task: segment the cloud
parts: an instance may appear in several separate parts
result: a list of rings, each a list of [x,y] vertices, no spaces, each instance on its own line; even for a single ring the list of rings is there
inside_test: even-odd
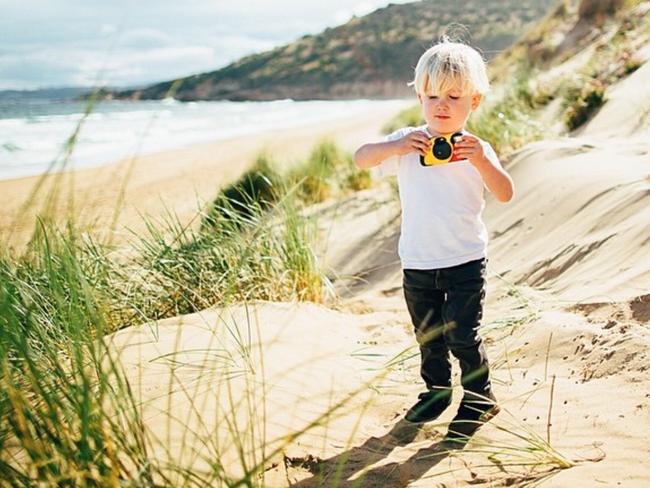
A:
[[[103,71],[102,84],[111,85],[135,85],[184,76],[192,73],[214,69],[216,61],[214,48],[206,46],[172,46],[145,50],[136,50],[121,52],[118,56],[111,59],[107,68]],[[89,78],[93,76],[94,69],[90,69],[84,74]]]
[[[74,66],[69,65],[58,58],[49,58],[37,55],[28,56],[4,55],[0,57],[0,72],[3,76],[0,80],[0,89],[29,89],[38,88],[44,86],[68,86],[73,84],[70,75]]]
[[[113,24],[109,24],[107,23],[101,25],[100,32],[103,35],[111,35],[117,31],[117,27]]]
[[[124,48],[138,48],[147,49],[156,48],[162,46],[166,46],[171,44],[173,40],[169,35],[157,29],[147,28],[136,29],[130,30],[120,35],[119,39],[118,46]]]
[[[325,2],[306,2],[302,0],[249,0],[245,3],[216,0],[188,0],[181,2],[113,0],[109,2],[102,0],[30,0],[30,9],[18,0],[2,0],[0,59],[0,88],[31,88],[83,84],[91,84],[99,77],[109,84],[123,86],[145,84],[217,69],[246,55],[267,50],[289,42],[305,34],[318,32],[327,27],[345,22],[353,15],[363,15],[390,2],[403,3],[408,0],[329,0]]]
[[[118,86],[140,85],[213,69],[217,65],[218,59],[213,48],[206,46],[169,46],[149,49],[122,49],[118,52],[105,50],[101,52],[91,49],[60,49],[44,48],[25,54],[0,56],[0,70],[3,74],[0,84],[0,89],[16,88],[29,89],[50,86],[76,85],[85,86],[103,85]]]

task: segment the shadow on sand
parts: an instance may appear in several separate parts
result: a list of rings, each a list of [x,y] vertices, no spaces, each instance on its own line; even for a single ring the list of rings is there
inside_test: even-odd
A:
[[[402,488],[419,479],[428,471],[450,455],[449,446],[441,440],[419,450],[406,460],[383,465],[367,470],[367,468],[387,457],[395,448],[405,446],[414,441],[421,427],[401,419],[383,437],[371,437],[363,444],[325,460],[311,459],[289,459],[287,468],[298,465],[310,471],[314,476],[289,485],[294,488],[337,487],[343,488],[364,487],[381,487]],[[356,473],[361,473],[352,480]]]

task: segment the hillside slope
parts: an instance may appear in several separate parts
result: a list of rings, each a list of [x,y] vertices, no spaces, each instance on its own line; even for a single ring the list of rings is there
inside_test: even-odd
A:
[[[419,2],[389,6],[316,35],[307,35],[294,42],[267,52],[246,57],[216,71],[194,75],[178,80],[179,84],[173,96],[180,100],[228,100],[319,99],[391,98],[411,95],[411,90],[405,86],[410,80],[412,69],[423,49],[432,44],[449,24],[462,23],[472,35],[472,43],[480,48],[490,57],[509,45],[523,33],[530,23],[540,18],[556,0],[524,0],[448,2],[426,0]],[[173,80],[136,90],[124,91],[111,95],[122,98],[145,99],[159,99],[169,95]]]

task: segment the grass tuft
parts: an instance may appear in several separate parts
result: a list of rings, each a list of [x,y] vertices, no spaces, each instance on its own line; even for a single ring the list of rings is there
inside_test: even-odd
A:
[[[605,102],[605,88],[603,84],[597,80],[590,79],[570,87],[566,92],[565,99],[568,105],[564,114],[564,121],[569,131],[575,130],[589,120],[594,114]]]

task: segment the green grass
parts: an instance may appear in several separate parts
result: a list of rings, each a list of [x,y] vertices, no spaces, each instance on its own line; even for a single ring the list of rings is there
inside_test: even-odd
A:
[[[29,486],[37,480],[52,486],[117,486],[118,482],[134,486],[151,486],[169,477],[169,468],[155,463],[148,453],[150,442],[129,385],[119,365],[111,359],[112,350],[103,343],[103,336],[119,328],[201,309],[255,299],[286,300],[321,300],[324,279],[310,246],[314,238],[312,222],[302,219],[287,195],[266,211],[256,207],[246,216],[238,214],[205,234],[170,218],[164,224],[149,222],[149,234],[138,241],[134,259],[116,260],[110,248],[80,237],[72,226],[60,231],[42,221],[26,252],[19,256],[3,255],[0,260],[0,476],[12,486]],[[206,474],[202,482],[217,484],[229,477],[216,471]]]
[[[219,464],[220,451],[206,440],[205,451],[212,458],[208,472],[190,473],[182,469],[180,460],[164,462],[151,457],[150,448],[157,441],[142,419],[139,403],[114,351],[103,338],[120,329],[179,315],[256,300],[321,302],[332,288],[312,249],[318,238],[316,216],[306,217],[304,207],[329,196],[369,187],[368,172],[357,172],[348,156],[329,140],[318,145],[301,165],[286,174],[278,173],[270,156],[261,154],[247,173],[221,191],[213,203],[188,222],[182,222],[171,212],[156,220],[145,218],[146,233],[135,236],[126,248],[119,248],[78,228],[71,209],[64,227],[55,226],[50,202],[57,198],[55,186],[45,208],[46,218],[40,219],[27,246],[19,251],[4,247],[0,256],[0,477],[11,486],[31,486],[37,482],[52,486],[259,486],[259,474],[269,462],[260,432],[263,421],[256,407],[248,410],[256,425],[239,426],[229,410],[221,413],[230,431],[229,444],[240,445],[242,476]],[[242,338],[237,356],[223,365],[250,364],[250,346]],[[231,324],[230,335],[239,337],[250,324]],[[318,427],[339,405],[306,428]],[[171,378],[169,388],[186,388],[180,380]],[[171,369],[176,365],[174,356],[164,356]],[[283,446],[302,433],[296,432],[285,438]],[[230,372],[220,382],[224,395]],[[247,366],[235,374],[256,374]],[[277,455],[277,442],[269,454]],[[329,188],[325,194],[317,185]],[[257,405],[248,397],[249,407]],[[155,324],[150,331],[157,337]]]
[[[566,94],[566,98],[568,105],[564,113],[564,123],[569,131],[575,130],[589,120],[605,102],[605,87],[597,80],[590,79],[582,83],[578,86],[574,86],[567,90]]]
[[[64,226],[58,228],[50,217],[39,220],[29,243],[24,250],[0,252],[0,478],[10,486],[264,486],[263,473],[287,446],[312,429],[326,427],[362,391],[376,388],[371,382],[341,400],[306,425],[280,439],[265,439],[265,386],[258,383],[261,366],[252,360],[256,352],[250,338],[251,322],[225,324],[220,331],[232,338],[237,346],[230,352],[205,344],[203,363],[191,365],[207,375],[214,375],[215,398],[226,395],[230,406],[216,410],[217,423],[226,433],[225,440],[211,430],[200,435],[188,427],[182,436],[200,441],[199,452],[183,452],[180,460],[169,450],[154,453],[154,446],[167,445],[148,427],[143,414],[138,379],[125,374],[119,355],[106,336],[125,327],[149,324],[151,337],[158,337],[157,320],[217,307],[223,308],[256,300],[322,302],[331,286],[313,251],[318,238],[316,218],[307,206],[371,186],[369,173],[356,170],[349,155],[328,140],[317,145],[306,159],[282,174],[270,155],[261,154],[243,176],[223,189],[211,204],[197,212],[192,221],[180,221],[171,210],[159,219],[145,219],[147,232],[134,236],[127,248],[119,248],[80,229],[71,213]],[[175,351],[151,360],[169,367],[167,422],[197,421],[200,429],[208,429],[200,418],[201,406],[193,401],[198,386],[186,384],[175,370],[184,365]],[[374,382],[392,369],[402,370],[414,354],[407,350],[379,367]],[[190,411],[183,416],[172,411],[173,394],[189,399]],[[229,379],[240,378],[246,386],[243,398],[236,398]],[[237,452],[237,466],[222,465],[222,456],[230,447]],[[513,97],[530,106],[530,95],[523,83]],[[188,470],[184,464],[187,456],[207,466],[201,471]],[[244,425],[234,412],[242,407],[248,415]],[[542,444],[541,452],[555,454]]]
[[[147,483],[151,478],[141,433],[142,428],[123,375],[111,362],[103,363],[104,350],[99,339],[107,330],[108,317],[102,299],[93,288],[93,276],[88,274],[87,262],[81,259],[76,240],[51,233],[48,227],[41,225],[38,238],[33,241],[29,253],[18,264],[5,255],[0,261],[0,386],[0,472],[4,481],[14,486],[30,486],[36,479],[52,486],[99,486],[116,481],[121,473],[120,462],[138,466],[137,474],[132,472],[134,480]]]
[[[286,448],[311,429],[322,428],[345,411],[353,398],[370,387],[364,384],[303,426],[279,439],[264,439],[264,386],[258,383],[264,372],[252,358],[256,353],[251,337],[252,322],[226,323],[215,334],[229,335],[236,346],[227,353],[216,344],[204,344],[204,361],[193,364],[214,390],[214,400],[225,395],[230,403],[218,410],[214,431],[201,419],[202,405],[196,401],[198,386],[184,381],[174,373],[186,351],[163,354],[154,360],[168,366],[169,379],[166,397],[188,398],[191,409],[186,413],[175,412],[170,403],[166,411],[168,424],[199,424],[182,432],[184,440],[199,448],[198,452],[159,450],[168,443],[148,426],[141,411],[141,385],[132,372],[127,380],[119,357],[122,351],[104,338],[118,328],[213,305],[224,306],[266,296],[276,300],[300,300],[321,293],[322,277],[316,273],[306,222],[290,201],[291,192],[268,209],[254,212],[255,218],[234,214],[237,223],[216,225],[207,236],[168,218],[167,229],[149,221],[150,233],[142,237],[132,260],[116,259],[112,249],[80,237],[72,226],[60,231],[42,222],[27,251],[19,256],[2,255],[0,269],[0,477],[10,486],[32,486],[39,483],[49,486],[265,486],[261,475]],[[243,398],[233,394],[230,378],[242,378],[246,385]],[[224,465],[219,461],[234,450],[238,457],[235,466]],[[187,470],[187,462],[202,462],[202,470]],[[243,408],[249,421],[243,423],[234,413]],[[220,356],[216,370],[208,364],[216,353]],[[228,270],[219,267],[223,259],[232,264]],[[157,337],[156,324],[151,324],[150,336]]]
[[[351,155],[344,152],[331,140],[323,140],[315,146],[307,158],[297,164],[284,175],[285,186],[296,188],[296,195],[303,205],[309,205],[322,202],[329,198],[349,192],[362,190],[370,187],[372,183],[368,171],[360,171],[354,166]]]
[[[281,197],[280,176],[275,168],[276,164],[267,154],[261,153],[257,158],[253,166],[236,181],[221,190],[209,211],[207,216],[201,221],[204,226],[213,227],[224,219],[228,219],[231,214],[235,213],[240,217],[252,217],[256,210],[250,206],[252,201],[262,210],[266,209]]]

